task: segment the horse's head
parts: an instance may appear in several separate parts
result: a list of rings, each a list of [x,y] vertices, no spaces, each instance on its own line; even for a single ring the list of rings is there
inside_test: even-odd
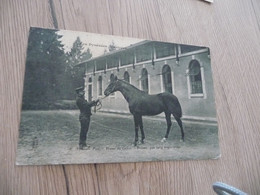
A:
[[[115,77],[114,80],[112,80],[106,89],[105,88],[104,95],[107,96],[116,91],[118,91],[119,87],[119,79],[118,81],[117,77]]]

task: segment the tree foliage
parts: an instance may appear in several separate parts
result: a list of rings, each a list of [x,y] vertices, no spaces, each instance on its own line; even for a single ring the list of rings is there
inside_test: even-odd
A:
[[[117,48],[113,40],[112,42],[108,47],[109,52],[115,51]]]
[[[76,88],[84,85],[85,68],[85,64],[80,64],[80,63],[85,61],[92,57],[92,55],[89,49],[85,50],[84,46],[82,42],[79,37],[77,37],[70,51],[66,53],[66,64],[67,62],[66,71],[66,76],[68,81],[70,81],[70,86],[74,89]]]
[[[76,65],[86,60],[92,56],[89,49],[84,51],[84,46],[79,37],[75,41],[70,51],[66,53],[64,50],[64,46],[62,43],[62,35],[58,35],[57,30],[49,30],[38,28],[31,28],[30,31],[28,42],[26,65],[23,99],[23,109],[46,109],[57,108],[57,102],[63,102],[67,100],[75,100],[75,88],[84,85],[84,77],[85,69],[84,65],[80,66]]]
[[[23,104],[23,109],[48,108],[56,100],[61,98],[63,94],[62,95],[64,86],[62,82],[64,78],[63,74],[65,66],[65,62],[63,45],[60,40],[62,36],[57,34],[55,30],[49,30],[37,28],[31,28],[28,43],[26,64],[25,79],[24,83]]]

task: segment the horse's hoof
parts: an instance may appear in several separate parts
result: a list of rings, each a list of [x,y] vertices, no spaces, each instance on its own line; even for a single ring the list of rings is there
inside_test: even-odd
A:
[[[166,142],[166,140],[168,139],[164,138],[160,141],[162,142]]]
[[[88,150],[90,147],[90,145],[79,145],[79,148],[77,149],[82,150]]]

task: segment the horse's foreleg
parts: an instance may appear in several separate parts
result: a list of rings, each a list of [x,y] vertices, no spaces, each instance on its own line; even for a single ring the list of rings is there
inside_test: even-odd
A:
[[[167,130],[165,136],[161,141],[161,142],[165,142],[167,139],[172,125],[171,118],[171,114],[169,113],[165,113],[166,120],[167,124]]]
[[[180,118],[175,117],[175,118],[177,122],[180,127],[182,136],[182,141],[184,141],[184,134],[182,122]]]
[[[141,142],[143,145],[145,137],[145,136],[143,128],[143,124],[142,117],[141,115],[139,119],[140,121],[140,128],[142,136]]]
[[[139,122],[138,118],[135,114],[134,116],[134,120],[135,128],[135,135],[134,146],[136,146],[138,142],[138,136]]]

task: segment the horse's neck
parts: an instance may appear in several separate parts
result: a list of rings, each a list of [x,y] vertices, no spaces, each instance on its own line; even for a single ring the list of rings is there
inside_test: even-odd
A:
[[[119,90],[122,94],[128,103],[131,99],[135,99],[133,98],[137,97],[138,94],[142,94],[142,91],[141,91],[134,87],[129,84],[122,83],[121,86],[121,88]]]

